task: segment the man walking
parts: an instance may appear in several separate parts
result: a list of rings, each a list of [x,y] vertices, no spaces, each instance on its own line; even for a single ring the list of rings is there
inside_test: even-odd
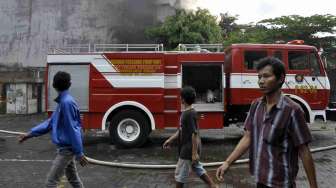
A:
[[[281,88],[285,80],[285,69],[283,63],[278,59],[271,57],[262,58],[257,66],[258,76],[258,83],[263,96],[253,102],[244,125],[245,129],[244,135],[234,150],[218,169],[216,175],[219,180],[223,182],[223,176],[233,162],[235,161],[249,149],[250,169],[251,174],[255,176],[256,183],[258,188],[266,188],[270,187],[275,188],[281,187],[292,188],[296,187],[295,181],[298,171],[298,155],[301,159],[311,188],[316,188],[317,186],[314,163],[309,149],[308,144],[311,140],[311,135],[307,126],[303,112],[299,105],[281,93]]]
[[[58,104],[55,110],[49,119],[31,129],[31,131],[25,134],[20,136],[19,141],[21,143],[30,138],[39,136],[47,133],[51,131],[52,141],[57,147],[57,154],[47,177],[46,187],[52,187],[56,188],[61,177],[65,174],[70,184],[76,188],[82,188],[83,185],[78,175],[75,163],[75,159],[79,161],[82,166],[85,166],[88,162],[83,153],[80,114],[78,107],[73,97],[69,94],[68,89],[71,85],[71,78],[70,74],[61,71],[56,73],[53,80],[53,86],[58,93],[58,96],[55,100]]]

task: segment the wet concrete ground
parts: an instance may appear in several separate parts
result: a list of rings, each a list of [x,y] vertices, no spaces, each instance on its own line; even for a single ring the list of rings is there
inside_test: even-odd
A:
[[[0,133],[0,187],[12,188],[21,187],[30,188],[43,187],[45,178],[55,154],[55,148],[48,135],[29,140],[22,145],[18,144],[16,136]],[[177,160],[176,148],[169,150],[162,150],[161,145],[167,137],[172,134],[174,130],[153,132],[145,146],[141,148],[131,149],[118,149],[109,143],[108,134],[103,132],[98,133],[94,132],[88,132],[85,137],[85,151],[88,156],[96,159],[117,162],[137,163],[148,164],[175,164]],[[159,170],[143,169],[128,169],[91,165],[83,168],[78,165],[80,175],[86,187],[120,187],[124,188],[137,187],[174,187],[174,169]],[[223,130],[210,130],[201,132],[203,145],[202,156],[202,162],[209,162],[222,161],[233,149],[242,134],[241,130],[234,127],[230,127]],[[318,179],[320,187],[335,187],[336,179],[336,150],[313,154],[317,171]],[[4,130],[19,131],[23,132],[28,130],[34,125],[42,121],[46,116],[42,114],[37,115],[19,116],[0,115],[0,129]],[[254,183],[253,179],[249,174],[247,165],[240,165],[238,166],[232,166],[226,175],[225,183],[221,183],[219,187],[237,187],[245,188],[254,187]],[[325,129],[323,122],[318,122],[311,126],[313,138],[312,148],[336,144],[335,122],[328,122]],[[297,181],[298,187],[308,187],[306,177],[301,166]],[[198,178],[192,175],[187,187],[206,187]],[[207,168],[209,173],[213,178],[216,168]],[[63,180],[62,187],[69,187],[67,181]]]

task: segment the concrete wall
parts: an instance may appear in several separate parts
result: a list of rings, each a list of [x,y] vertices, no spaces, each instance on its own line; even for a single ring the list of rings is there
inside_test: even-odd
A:
[[[36,99],[32,97],[33,88],[31,84],[43,84],[44,69],[36,67],[45,67],[46,58],[49,47],[61,47],[73,44],[118,43],[152,43],[151,39],[146,39],[144,33],[144,29],[164,20],[166,16],[175,14],[176,8],[190,9],[194,9],[196,0],[0,0],[0,7],[0,113],[17,113],[15,114],[34,113],[40,110],[45,112],[45,92],[43,87],[40,92],[42,100]],[[42,107],[39,107],[39,103],[42,103]]]
[[[61,47],[68,44],[91,43],[147,43],[152,41],[144,38],[144,29],[162,20],[168,15],[174,14],[176,8],[185,8],[194,4],[195,0],[0,0],[0,64],[11,65],[17,64],[24,66],[42,67],[45,66],[46,55],[49,47],[52,45]]]

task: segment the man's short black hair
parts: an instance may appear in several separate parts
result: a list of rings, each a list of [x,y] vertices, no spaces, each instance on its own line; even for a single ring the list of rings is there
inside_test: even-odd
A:
[[[53,87],[58,91],[63,91],[68,89],[71,85],[71,77],[69,73],[61,71],[60,71],[56,73],[53,79]]]
[[[181,97],[184,101],[186,103],[189,105],[193,104],[195,102],[196,94],[195,89],[193,87],[189,86],[186,86],[182,88],[181,93]]]
[[[269,65],[272,67],[273,74],[274,74],[277,80],[280,80],[282,76],[285,77],[286,73],[284,64],[283,63],[280,59],[273,57],[267,57],[260,59],[258,64],[256,68],[258,72],[259,71],[265,67]],[[281,88],[284,82],[284,81],[280,84],[280,88]]]

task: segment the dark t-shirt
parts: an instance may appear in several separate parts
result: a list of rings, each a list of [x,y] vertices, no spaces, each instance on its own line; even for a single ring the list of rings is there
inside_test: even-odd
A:
[[[194,109],[190,109],[183,112],[182,113],[180,119],[179,137],[178,139],[179,157],[182,159],[191,160],[192,158],[192,134],[194,133],[199,134],[198,131],[197,117],[197,113]],[[201,144],[199,141],[198,153],[200,156],[200,152]]]

